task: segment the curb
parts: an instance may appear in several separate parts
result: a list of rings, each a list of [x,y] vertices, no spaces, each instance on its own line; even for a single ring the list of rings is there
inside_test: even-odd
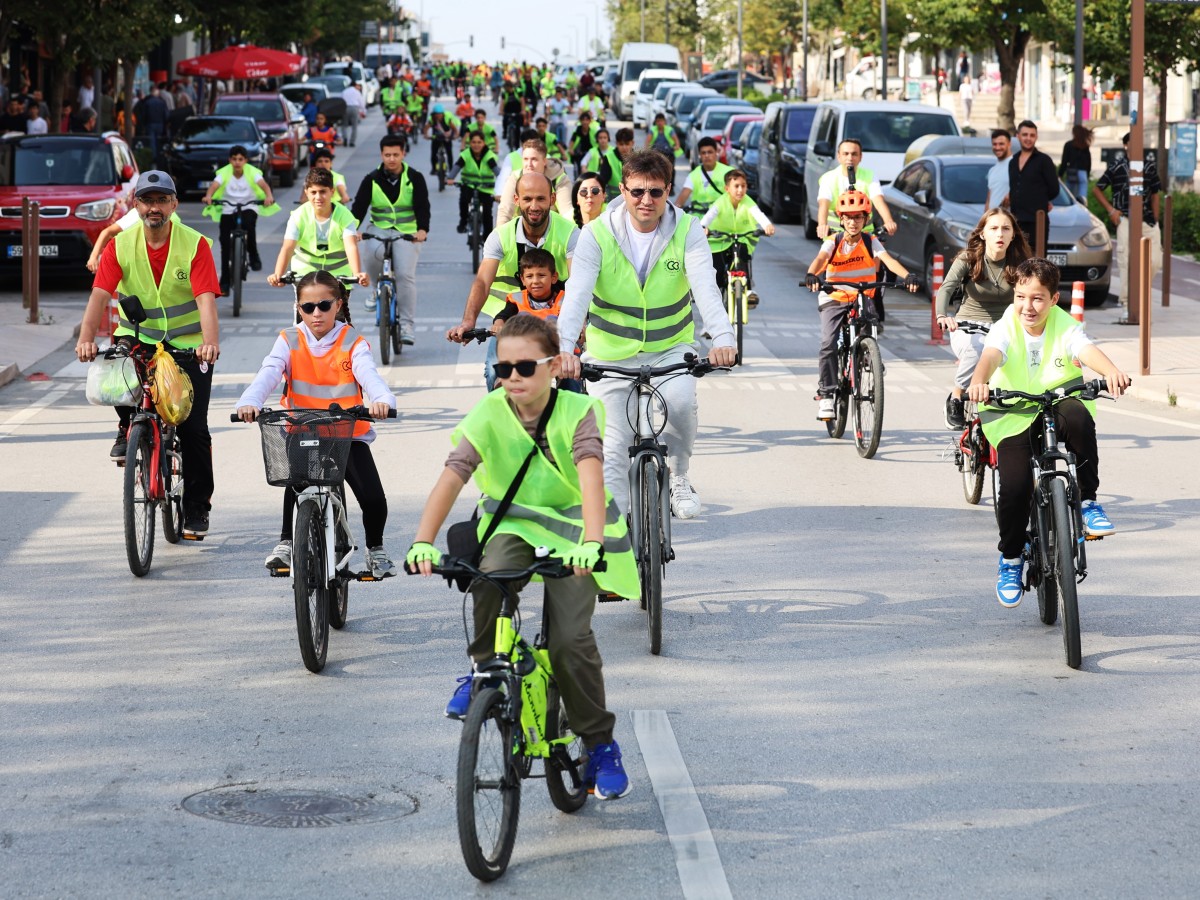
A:
[[[1169,408],[1195,410],[1200,410],[1200,398],[1186,396],[1177,398],[1173,406],[1166,396],[1166,389],[1161,387],[1155,388],[1139,388],[1135,384],[1125,391],[1127,395],[1143,401],[1158,404]]]
[[[19,377],[20,373],[19,367],[15,364],[0,364],[0,387],[5,386]]]

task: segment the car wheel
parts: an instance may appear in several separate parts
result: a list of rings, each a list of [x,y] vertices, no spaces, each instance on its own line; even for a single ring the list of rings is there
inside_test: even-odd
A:
[[[1098,308],[1104,305],[1107,299],[1108,293],[1108,288],[1098,288],[1093,290],[1087,290],[1085,293],[1085,308]]]
[[[923,285],[930,298],[934,299],[933,280],[933,265],[936,248],[932,242],[928,242],[926,246],[924,254],[923,273]]]
[[[876,93],[875,88],[868,87],[863,91],[862,96],[863,101],[871,101],[875,99]]]
[[[279,180],[280,186],[285,188],[293,186],[295,182],[296,174],[294,169],[290,165],[289,168],[279,173]]]
[[[818,240],[817,227],[817,223],[812,217],[807,204],[807,196],[806,192],[802,192],[801,207],[801,221],[806,239],[811,240]]]

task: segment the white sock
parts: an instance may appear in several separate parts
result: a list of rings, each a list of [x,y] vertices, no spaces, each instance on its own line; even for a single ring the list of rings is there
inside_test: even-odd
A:
[[[1016,565],[1022,562],[1022,558],[1018,557],[1019,558],[1004,558],[1003,562],[1008,565]]]

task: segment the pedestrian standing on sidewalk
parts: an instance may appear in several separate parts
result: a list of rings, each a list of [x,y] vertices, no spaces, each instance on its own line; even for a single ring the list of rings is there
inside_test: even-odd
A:
[[[346,105],[346,109],[344,117],[344,126],[346,134],[346,146],[355,147],[359,121],[366,118],[366,105],[364,97],[360,90],[357,81],[345,89],[341,95]]]
[[[1065,180],[1070,190],[1081,203],[1086,203],[1089,176],[1092,162],[1090,149],[1093,138],[1093,131],[1081,125],[1074,125],[1072,132],[1072,139],[1065,143],[1058,172]]]
[[[1092,189],[1093,194],[1107,210],[1109,218],[1117,227],[1118,298],[1122,312],[1116,324],[1131,324],[1128,315],[1129,216],[1129,183],[1128,144],[1130,136],[1127,132],[1122,139],[1126,151],[1110,164]],[[1142,237],[1151,237],[1151,280],[1155,276],[1162,264],[1161,236],[1158,225],[1161,185],[1155,164],[1146,162],[1144,173]],[[1105,187],[1111,191],[1111,203],[1103,192]]]
[[[988,172],[987,179],[988,191],[985,201],[985,209],[996,207],[1008,207],[1009,182],[1008,177],[1008,165],[1011,154],[1011,136],[1006,130],[996,128],[991,134],[992,152],[998,161]]]
[[[1009,161],[1009,207],[1035,253],[1044,252],[1044,247],[1037,247],[1036,230],[1037,211],[1042,210],[1048,215],[1052,208],[1052,202],[1060,190],[1056,167],[1050,157],[1036,147],[1038,128],[1034,122],[1026,119],[1018,125],[1018,139],[1022,149]]]
[[[958,91],[960,102],[962,106],[964,122],[966,126],[970,126],[971,113],[974,97],[974,88],[969,75],[965,75],[960,83]]]

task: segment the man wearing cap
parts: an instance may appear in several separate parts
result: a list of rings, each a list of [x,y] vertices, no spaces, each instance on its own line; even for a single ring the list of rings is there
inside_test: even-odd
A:
[[[178,205],[175,185],[168,173],[152,169],[140,175],[135,190],[136,206],[141,222],[122,232],[104,248],[80,327],[76,351],[79,361],[92,361],[99,351],[94,339],[111,298],[117,292],[139,298],[148,318],[138,326],[138,342],[152,346],[159,341],[169,348],[193,350],[196,356],[178,361],[191,380],[194,393],[191,415],[176,428],[182,447],[184,494],[184,533],[201,539],[208,531],[210,502],[214,487],[211,442],[207,419],[213,368],[220,351],[216,299],[218,278],[209,243],[199,231],[171,219]],[[126,457],[128,424],[134,411],[132,407],[118,407],[119,431],[109,456],[120,461]],[[123,313],[113,339],[134,346],[134,326]]]
[[[1118,299],[1123,310],[1116,324],[1131,324],[1128,315],[1129,216],[1129,166],[1127,153],[1130,134],[1126,133],[1122,139],[1126,152],[1119,155],[1108,167],[1092,188],[1092,193],[1107,210],[1109,218],[1116,226],[1117,234]],[[1158,224],[1161,184],[1155,165],[1147,161],[1144,168],[1144,179],[1142,237],[1151,237],[1151,280],[1161,267],[1162,248]],[[1111,190],[1111,203],[1103,192],[1106,187]]]

